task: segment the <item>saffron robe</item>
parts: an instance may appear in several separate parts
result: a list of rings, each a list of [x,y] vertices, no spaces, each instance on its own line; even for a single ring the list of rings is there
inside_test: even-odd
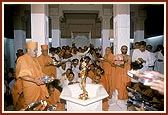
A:
[[[93,80],[94,79],[94,75],[95,73],[91,70],[89,70],[88,73],[88,77],[92,79]]]
[[[60,103],[60,97],[59,99],[60,93],[60,91],[59,90],[55,88],[54,93],[50,95],[48,99],[47,100],[48,106],[57,105],[56,111],[63,111],[64,110],[63,106],[64,108],[63,104]]]
[[[37,58],[40,65],[42,69],[42,72],[47,75],[51,77],[57,78],[56,77],[56,66],[52,65],[50,65],[48,64],[53,62],[53,61],[51,57],[47,55],[48,56],[45,56],[42,54]]]
[[[113,91],[115,90],[116,86],[115,80],[117,76],[116,77],[115,71],[115,67],[114,67],[110,64],[114,63],[114,56],[111,52],[109,55],[105,54],[104,57],[106,60],[109,60],[107,61],[102,61],[101,66],[104,70],[104,76],[106,77],[107,85],[107,91],[109,95],[109,98],[113,97],[112,96]]]
[[[48,95],[48,91],[46,85],[37,85],[36,83],[28,81],[19,78],[21,78],[27,76],[34,79],[39,79],[44,76],[43,75],[41,68],[38,62],[37,58],[33,58],[27,54],[26,54],[22,56],[17,60],[16,71],[16,82],[14,90],[17,89],[18,89],[18,92],[20,92],[20,94],[17,95],[20,95],[23,91],[23,99],[25,103],[24,102],[24,107],[25,107],[30,104],[39,100],[45,100]],[[20,96],[15,96],[18,94],[15,94],[14,98]],[[14,99],[16,103],[16,100],[19,103],[17,99]],[[19,88],[20,87],[22,88]]]
[[[104,111],[108,111],[109,107],[108,100],[107,98],[104,98],[102,102],[102,110]],[[104,76],[102,75],[101,74],[101,78],[99,83],[98,84],[104,85],[102,86],[106,89],[105,90],[107,89],[106,80]],[[93,79],[92,83],[95,84],[94,80]]]
[[[128,92],[126,88],[126,86],[129,86],[130,82],[131,81],[129,76],[127,75],[127,71],[130,70],[130,66],[131,60],[129,55],[126,55],[124,56],[126,61],[124,65],[124,67],[116,67],[116,71],[117,75],[115,76],[117,76],[116,81],[116,87],[118,91],[118,99],[123,100],[127,99],[128,97]]]

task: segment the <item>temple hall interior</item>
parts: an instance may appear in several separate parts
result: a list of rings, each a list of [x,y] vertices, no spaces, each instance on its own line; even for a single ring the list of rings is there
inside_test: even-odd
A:
[[[165,111],[165,100],[164,96],[165,86],[161,89],[153,88],[149,85],[153,80],[159,80],[164,86],[165,52],[165,6],[165,2],[133,3],[98,3],[63,3],[59,2],[37,3],[28,3],[24,2],[16,3],[4,2],[2,5],[2,19],[3,23],[2,36],[3,76],[2,80],[3,96],[2,100],[3,104],[2,111],[60,111],[64,112],[73,111],[104,111],[117,112],[132,111]],[[47,92],[42,99],[44,88]],[[18,85],[17,81],[22,83]]]

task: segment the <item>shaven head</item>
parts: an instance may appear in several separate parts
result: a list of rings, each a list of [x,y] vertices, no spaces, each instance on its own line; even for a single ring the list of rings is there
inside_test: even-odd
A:
[[[111,48],[109,47],[107,47],[105,51],[106,54],[110,54],[111,52]]]
[[[126,45],[123,45],[121,48],[122,55],[123,54],[127,54],[128,48]]]
[[[47,56],[48,54],[48,45],[41,45],[41,51],[44,56]]]

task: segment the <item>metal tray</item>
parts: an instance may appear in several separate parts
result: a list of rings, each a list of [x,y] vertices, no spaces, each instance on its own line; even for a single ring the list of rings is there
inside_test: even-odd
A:
[[[48,76],[45,76],[40,79],[45,83],[49,83],[53,81],[54,79],[53,78]]]

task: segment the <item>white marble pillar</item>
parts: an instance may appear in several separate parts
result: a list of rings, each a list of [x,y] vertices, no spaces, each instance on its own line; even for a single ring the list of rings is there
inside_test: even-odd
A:
[[[5,61],[6,64],[5,67],[6,65],[5,69],[7,69],[11,68],[15,69],[15,60],[14,56],[15,58],[14,47],[14,39],[11,39],[5,38],[5,47],[4,45],[5,51],[4,49]]]
[[[61,34],[60,28],[59,24],[60,26],[60,21],[59,16],[50,16],[52,21],[52,47],[59,47],[61,43]]]
[[[59,29],[52,29],[52,47],[59,47],[60,45],[60,35],[61,33]]]
[[[105,53],[105,49],[108,47],[110,47],[110,20],[111,16],[103,16],[102,27],[101,35],[102,41],[102,55],[106,54]]]
[[[122,45],[126,45],[128,47],[128,51],[127,54],[129,54],[130,44],[130,5],[128,4],[114,4],[113,7],[113,14],[114,20],[113,18],[114,28],[113,26],[114,30],[114,54],[121,54],[121,51],[120,50]]]
[[[15,68],[16,64],[15,61],[17,57],[16,54],[17,50],[19,49],[23,49],[24,54],[26,52],[25,48],[26,38],[26,34],[24,30],[14,30],[14,38],[13,45],[14,43],[13,49],[14,47],[13,51],[14,49],[14,57],[12,57],[13,59],[11,60],[15,60],[11,62],[13,62],[12,64]]]
[[[48,44],[49,40],[48,39],[48,31],[49,27],[47,26],[49,26],[48,21],[48,5],[44,4],[31,4],[31,35],[32,41],[38,42],[38,57],[41,53],[41,48],[39,47],[43,44]]]
[[[26,32],[23,30],[14,30],[14,39],[15,49],[15,53],[16,53],[18,49],[23,49],[25,53],[25,48],[26,36]]]
[[[13,47],[14,53],[13,60],[16,60],[17,56],[16,55],[17,50],[19,49],[23,49],[24,53],[25,52],[25,48],[26,36],[26,32],[24,30],[25,21],[27,21],[27,18],[24,18],[27,16],[24,14],[24,10],[20,10],[24,8],[22,7],[20,7],[19,12],[20,13],[15,13],[14,16],[14,34]],[[15,62],[11,64],[14,65],[15,68]]]
[[[135,42],[144,41],[144,30],[136,30],[134,33],[134,44]]]
[[[26,38],[25,23],[29,21],[29,19],[30,19],[28,14],[26,12],[25,14],[25,9],[26,9],[24,5],[20,5],[22,6],[18,7],[18,11],[16,10],[14,14],[14,43],[15,53],[16,53],[18,49],[23,49],[25,53],[25,46]]]
[[[145,18],[143,17],[138,17],[135,23],[135,27],[134,36],[134,44],[135,42],[144,41],[144,22]]]
[[[104,57],[105,51],[105,49],[108,47],[110,47],[110,42],[109,33],[109,29],[104,29],[100,32],[102,32],[102,53]]]

